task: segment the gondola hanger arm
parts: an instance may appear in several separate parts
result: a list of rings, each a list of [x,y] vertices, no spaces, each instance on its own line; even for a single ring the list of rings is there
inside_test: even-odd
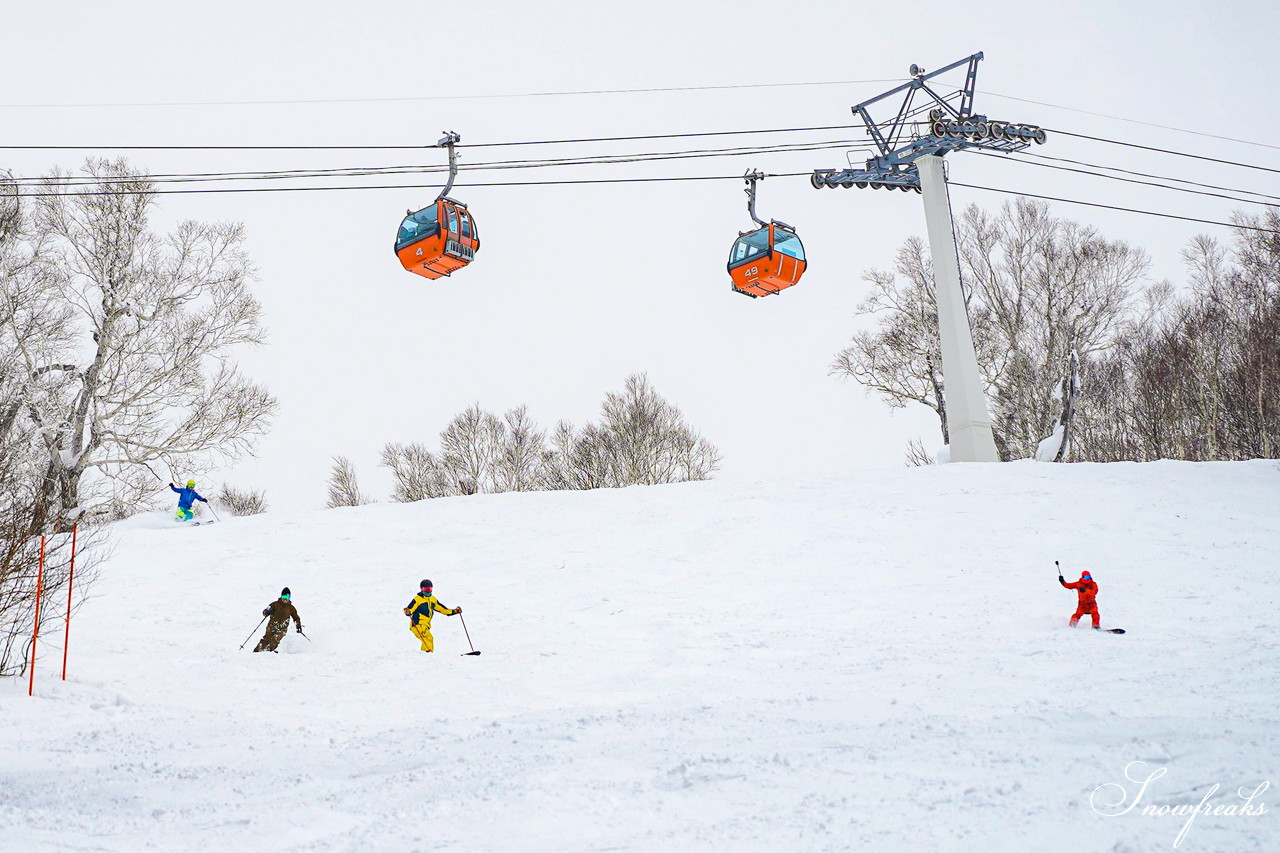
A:
[[[769,224],[763,221],[757,216],[755,208],[756,200],[756,182],[765,179],[765,174],[757,170],[748,170],[744,175],[744,180],[748,185],[745,191],[748,196],[748,211],[751,218],[759,227],[765,227]]]
[[[449,155],[449,175],[447,183],[438,196],[437,201],[445,199],[452,188],[457,175],[457,170],[456,144],[460,142],[460,135],[451,131],[445,131],[445,136],[436,143],[435,147],[447,147]]]

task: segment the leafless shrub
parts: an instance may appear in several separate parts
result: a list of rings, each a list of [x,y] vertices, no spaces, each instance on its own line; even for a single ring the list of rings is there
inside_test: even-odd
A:
[[[391,500],[395,502],[412,502],[430,498],[442,497],[449,494],[447,480],[439,459],[423,445],[418,443],[403,444],[389,443],[384,448],[381,455],[381,464],[390,469],[394,477],[395,485]]]
[[[627,377],[622,391],[607,394],[603,403],[600,423],[587,425],[577,431],[562,421],[553,437],[553,450],[544,458],[548,470],[544,478],[552,488],[592,488],[669,483],[708,479],[718,470],[721,460],[719,452],[686,424],[680,410],[657,393],[643,373]]]
[[[346,457],[338,456],[334,458],[334,463],[328,483],[328,499],[327,504],[328,508],[362,506],[373,502],[360,491],[353,465]]]
[[[219,505],[225,508],[234,516],[246,516],[264,513],[268,508],[264,491],[240,490],[225,484],[214,499]]]
[[[917,437],[911,439],[908,444],[905,459],[905,465],[908,467],[919,467],[936,464],[936,458],[925,449],[922,439]]]
[[[396,482],[393,501],[410,501],[452,495],[550,489],[587,489],[708,479],[719,468],[721,457],[716,448],[686,425],[680,410],[657,394],[643,374],[627,378],[623,391],[605,396],[600,423],[589,423],[578,429],[562,420],[548,437],[531,419],[523,405],[498,418],[475,404],[453,419],[441,434],[441,451],[438,456],[420,444],[389,444],[383,449],[382,464],[391,469]]]
[[[71,566],[72,532],[45,536],[43,575],[40,571],[41,537],[24,535],[27,531],[14,529],[13,517],[8,517],[4,530],[0,530],[0,676],[24,674],[31,659],[31,646],[36,610],[36,587],[39,579],[41,591],[39,609],[41,630],[38,650],[61,649],[62,634],[58,629],[66,618],[69,603],[73,611],[83,603],[97,578],[99,565],[108,553],[106,534],[103,528],[86,528],[76,530],[74,579]],[[70,581],[73,595],[68,603],[68,585]]]

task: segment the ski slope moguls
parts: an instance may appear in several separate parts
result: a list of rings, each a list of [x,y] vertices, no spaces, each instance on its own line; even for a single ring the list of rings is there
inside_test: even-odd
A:
[[[283,511],[188,529],[148,515],[120,524],[93,597],[72,620],[69,680],[59,681],[61,633],[43,637],[34,698],[13,678],[0,701],[0,848],[6,851],[839,851],[1159,851],[1277,851],[1280,730],[1276,573],[1280,544],[1280,465],[1245,463],[944,465],[815,480],[721,481],[616,490],[507,494],[298,513]],[[446,607],[459,606],[480,656],[472,656],[458,618],[435,616],[436,654],[421,654],[401,611],[425,577]],[[286,584],[311,641],[291,632],[275,655],[237,647]],[[1055,559],[1070,582],[1087,568],[1098,583],[1102,626],[1128,629],[1122,636],[1066,627],[1076,596],[1058,585]],[[1187,818],[1143,808],[1201,804],[1239,807]]]

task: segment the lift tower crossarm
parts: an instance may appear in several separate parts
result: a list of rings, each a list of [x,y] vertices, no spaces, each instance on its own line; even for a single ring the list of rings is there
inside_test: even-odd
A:
[[[913,65],[913,79],[906,83],[851,108],[852,112],[861,118],[882,156],[887,156],[896,146],[909,113],[916,90],[923,90],[943,109],[959,119],[967,118],[972,105],[973,95],[973,83],[976,79],[977,62],[983,60],[983,53],[979,52],[928,74],[916,73],[917,67]],[[967,63],[969,67],[966,78],[965,93],[959,111],[926,85],[926,81],[949,72]],[[882,135],[877,124],[873,121],[867,108],[887,98],[904,91],[908,93],[887,135]]]
[[[877,155],[867,160],[864,169],[817,169],[811,178],[813,187],[871,187],[920,191],[920,177],[914,162],[921,157],[972,148],[1010,153],[1024,149],[1032,143],[1042,144],[1046,139],[1046,133],[1038,126],[989,120],[986,116],[973,113],[978,64],[985,55],[979,52],[929,73],[915,65],[910,66],[911,80],[850,108],[862,121],[877,150]],[[929,81],[965,66],[965,85],[952,95],[944,96],[929,85]],[[887,99],[906,92],[897,114],[891,119],[876,123],[869,108]],[[933,101],[924,133],[916,130],[918,122],[912,120],[924,107],[913,105],[919,92]]]

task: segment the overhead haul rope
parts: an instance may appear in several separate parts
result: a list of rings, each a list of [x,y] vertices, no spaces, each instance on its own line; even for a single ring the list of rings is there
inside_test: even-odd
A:
[[[1278,230],[1236,223],[1204,219],[1160,212],[1051,196],[1041,195],[1012,190],[968,184],[948,180],[948,186],[960,187],[985,191],[1098,208],[1145,215],[1220,226],[1280,235]]]
[[[1106,170],[1134,176],[1175,182],[1210,189],[1256,196],[1280,201],[1280,196],[1234,187],[1226,187],[1174,176],[1153,174],[1117,167],[1066,158],[1055,157],[1028,150],[1017,152],[1013,158],[1028,156],[1040,160],[1044,160]]]
[[[123,108],[329,104],[362,103],[398,103],[455,100],[472,100],[561,97],[570,96],[615,95],[733,90],[892,83],[902,82],[902,78],[863,80],[822,81],[627,88],[599,90],[569,90],[514,93],[367,98],[287,99],[236,101],[103,103],[59,104],[0,104],[0,109]],[[1140,120],[1129,117],[1088,110],[990,91],[982,91],[984,96],[1030,104],[1144,126],[1237,143],[1280,150],[1280,145],[1261,142]]]
[[[99,191],[53,192],[22,193],[24,198],[127,195],[154,195],[295,192],[371,190],[438,189],[445,184],[414,184],[408,185],[317,186],[287,187],[205,188],[200,189]],[[465,189],[496,187],[538,186],[699,181],[714,180],[742,180],[742,175],[718,175],[714,176],[688,176],[633,178],[572,179],[558,180],[467,183]],[[770,173],[766,177],[789,177],[808,176],[811,172],[795,172],[791,173]]]
[[[474,100],[515,98],[664,93],[745,89],[900,83],[900,78],[863,80],[823,81],[659,87],[597,90],[579,90],[486,94],[423,96],[380,98],[250,100],[246,101],[207,101],[183,102],[48,104],[0,104],[0,109],[118,108],[279,105],[355,103],[395,103],[446,100]]]
[[[0,150],[81,150],[98,151],[153,150],[176,151],[196,150],[205,151],[257,150],[272,151],[328,150],[420,150],[432,146],[420,143],[409,145],[0,145]],[[503,147],[653,140],[817,131],[842,130],[862,130],[862,125],[848,125],[800,127],[639,135],[482,143],[474,143],[458,147],[464,148]]]
[[[382,185],[314,187],[271,187],[225,188],[137,191],[83,191],[72,193],[29,193],[27,197],[51,197],[79,195],[98,196],[119,195],[247,193],[264,192],[302,192],[368,190],[439,189],[443,184],[380,186]],[[1280,231],[1238,223],[1225,222],[1106,204],[949,181],[951,186],[1125,212],[1268,233],[1280,234]],[[507,182],[486,182],[467,184],[468,189],[474,188],[642,183],[680,182],[722,180],[742,180],[741,175],[719,175],[715,176],[687,176],[632,178],[572,179],[564,180]],[[811,172],[765,173],[764,177],[809,177]]]
[[[1185,157],[1198,160],[1240,167],[1280,174],[1280,169],[1241,162],[1216,158],[1179,151],[1083,134],[1074,133],[1067,131],[1044,128],[1047,132],[1065,136],[1171,155]]]
[[[860,144],[849,139],[810,143],[790,143],[768,146],[614,155],[601,155],[593,157],[495,161],[459,165],[460,171],[468,171],[623,164],[688,159],[731,157],[803,152],[840,148],[845,149]],[[219,173],[185,173],[136,176],[96,176],[79,174],[60,176],[55,180],[62,186],[88,186],[121,183],[142,179],[154,183],[192,183],[210,181],[284,180],[326,177],[373,177],[381,175],[422,174],[448,171],[448,166],[395,165],[383,167],[349,167],[332,169],[243,171]],[[43,186],[50,182],[49,177],[26,177],[13,178],[10,183],[26,186]]]
[[[832,126],[563,139],[472,144],[473,148],[625,141],[829,130],[858,129],[858,125]],[[422,150],[423,145],[405,146],[23,146],[3,145],[0,149],[53,150],[263,150]],[[525,168],[548,165],[583,165],[624,163],[695,156],[731,156],[728,149],[712,150],[720,153],[689,152],[653,153],[638,155],[605,155],[577,160],[513,161],[477,164],[474,168]],[[1273,233],[1271,229],[1093,202],[952,182],[955,186],[1172,219]],[[167,190],[147,190],[145,194],[170,194],[327,191],[393,189],[437,189],[436,185],[388,185],[226,188]],[[682,176],[668,177],[472,183],[468,187],[567,185],[659,182],[738,179],[738,176]],[[1054,134],[1280,174],[1280,169],[1193,154],[1102,137],[1045,128]],[[772,146],[772,151],[748,150],[751,154],[792,152],[846,146],[845,142],[826,143],[794,143],[790,147]],[[64,186],[74,186],[111,183],[109,179],[88,179],[83,176],[67,176]],[[374,167],[369,170],[352,170],[349,176],[359,177],[403,172]],[[105,190],[82,193],[87,195],[142,194],[136,191],[121,192]],[[1149,184],[1161,188],[1204,195],[1216,195],[1178,187]],[[284,177],[338,176],[321,170],[309,175],[301,173]],[[26,194],[33,197],[51,197],[70,193],[48,192]],[[809,172],[771,175],[777,177],[808,176]],[[423,167],[412,171],[422,173],[437,171],[439,167]],[[1271,198],[1277,197],[1244,190],[1227,190]],[[1217,196],[1235,201],[1254,203],[1246,199]],[[145,175],[121,180],[149,180]],[[1147,184],[1142,181],[1129,181],[1136,184]],[[1095,167],[1123,171],[1105,166]],[[192,176],[172,176],[176,179]]]
[[[1246,204],[1257,204],[1269,207],[1280,207],[1279,205],[1257,199],[1248,199],[1217,192],[1193,189],[1189,187],[1175,186],[1167,184],[1104,173],[1085,168],[1075,168],[1021,159],[1016,156],[1008,159],[1019,164],[1068,172],[1138,185],[1203,196],[1219,198]],[[985,156],[1000,157],[998,153],[977,152]],[[1245,190],[1233,190],[1226,188],[1230,192],[1249,193]]]

